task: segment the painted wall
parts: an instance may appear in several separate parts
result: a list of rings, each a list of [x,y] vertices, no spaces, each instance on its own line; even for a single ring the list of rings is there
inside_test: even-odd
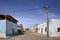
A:
[[[51,19],[49,23],[49,36],[53,37],[54,36],[60,36],[60,32],[57,32],[57,28],[60,27],[60,19]]]
[[[45,33],[46,23],[42,24],[39,24],[38,27],[38,33],[40,33],[46,35],[47,35],[47,33],[46,31]]]
[[[60,28],[60,19],[50,19],[49,22],[49,36],[53,37],[58,36],[60,36],[60,32],[57,31],[57,28]],[[43,33],[42,34],[48,35],[47,34],[47,32],[45,32],[46,24],[42,23],[44,24],[39,24],[38,27],[38,33],[42,33],[41,32],[41,28],[43,28]],[[40,27],[40,31],[39,29]]]
[[[7,20],[6,25],[7,23],[6,32],[7,36],[11,35],[13,32],[12,33],[12,28],[14,28],[14,33],[17,33],[17,24],[14,23]]]
[[[6,37],[6,20],[0,20],[0,37]]]
[[[35,27],[32,27],[31,30],[33,32],[35,32]]]
[[[38,32],[38,26],[33,26],[31,29],[32,32]]]

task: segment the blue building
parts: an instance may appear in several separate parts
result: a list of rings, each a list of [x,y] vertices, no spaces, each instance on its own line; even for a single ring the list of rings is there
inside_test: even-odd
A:
[[[5,37],[10,36],[16,33],[17,33],[17,23],[18,21],[10,15],[2,14],[0,14],[0,37],[3,38],[7,38]]]

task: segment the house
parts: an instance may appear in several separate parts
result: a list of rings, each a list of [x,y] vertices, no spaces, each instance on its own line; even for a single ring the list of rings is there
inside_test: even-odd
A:
[[[38,27],[38,33],[40,33],[46,35],[47,35],[47,28],[46,23],[42,23],[44,24],[39,24]]]
[[[5,38],[12,35],[13,34],[17,33],[17,23],[18,21],[10,15],[4,14],[0,14],[0,36],[1,38]]]
[[[51,37],[55,37],[60,36],[60,19],[50,19],[49,22],[49,36]],[[43,24],[39,24],[38,27],[38,33],[40,33],[46,35],[47,35],[47,28],[46,23],[41,23]]]
[[[32,32],[35,32],[35,28],[34,25],[31,29]]]
[[[18,24],[17,28],[18,26],[18,32],[20,33],[24,33],[24,29],[22,24]]]
[[[31,31],[36,32],[38,32],[38,26],[37,25],[39,24],[34,25],[31,29]]]

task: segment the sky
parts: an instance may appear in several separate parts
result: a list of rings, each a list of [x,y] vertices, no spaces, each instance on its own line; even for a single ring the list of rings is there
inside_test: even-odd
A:
[[[46,13],[43,7],[45,6],[49,6],[49,10],[48,14],[49,12],[48,16],[49,14],[49,19],[56,18],[60,18],[60,0],[0,0],[0,14],[9,14],[13,16],[13,17],[19,21],[18,23],[23,24],[24,28],[31,28],[33,25],[45,22],[46,20],[46,14],[44,13]]]

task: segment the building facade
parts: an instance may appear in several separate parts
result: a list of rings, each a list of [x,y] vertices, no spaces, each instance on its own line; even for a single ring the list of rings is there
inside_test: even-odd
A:
[[[31,29],[31,31],[36,32],[38,32],[38,24],[34,25]]]
[[[0,30],[0,37],[3,38],[8,37],[6,36],[11,36],[13,34],[17,33],[17,23],[18,21],[16,19],[9,15],[4,14],[0,14],[0,27],[1,25]]]
[[[46,35],[47,35],[47,28],[46,23],[42,23],[44,24],[39,24],[38,27],[38,33],[40,33]]]
[[[22,31],[24,31],[23,25],[22,24],[18,24],[17,28],[18,26],[18,30],[19,29]]]
[[[60,20],[60,19],[50,19],[49,22],[49,36],[52,37],[60,36],[60,22],[59,24]],[[47,28],[46,23],[42,23],[44,24],[39,24],[38,27],[38,33],[40,33],[46,35],[47,35]]]

